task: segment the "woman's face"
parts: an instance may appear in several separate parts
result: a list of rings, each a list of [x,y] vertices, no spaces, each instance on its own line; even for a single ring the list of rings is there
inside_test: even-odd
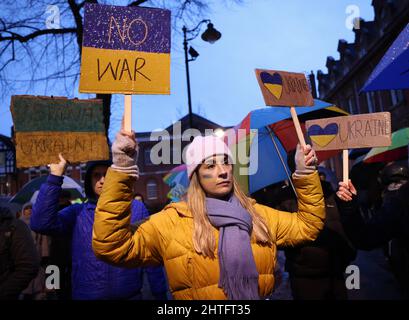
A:
[[[23,212],[23,216],[26,217],[30,217],[32,213],[32,207],[26,207]]]
[[[228,163],[228,157],[225,155],[218,155],[207,158],[200,166],[198,170],[198,175],[199,181],[207,196],[215,198],[222,198],[231,193],[233,186],[232,165]]]
[[[108,169],[108,167],[104,165],[97,165],[93,170],[91,176],[91,181],[93,188],[94,193],[99,197],[100,196],[102,192],[102,188],[105,180],[105,176]]]

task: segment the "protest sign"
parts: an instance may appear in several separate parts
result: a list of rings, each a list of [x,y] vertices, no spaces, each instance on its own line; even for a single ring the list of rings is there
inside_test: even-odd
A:
[[[256,69],[256,76],[263,95],[266,106],[287,106],[291,107],[300,106],[312,106],[314,103],[310,88],[304,73],[294,73],[281,71]]]
[[[313,106],[314,102],[309,85],[305,76],[303,73],[293,73],[273,70],[255,69],[256,77],[262,92],[266,106],[289,106],[298,139],[303,148],[305,145],[305,141],[295,108],[295,106]]]
[[[389,112],[378,112],[380,113],[363,114],[357,115],[336,117],[330,118],[306,121],[306,125],[307,133],[313,143],[314,149],[318,151],[323,150],[335,150],[372,147],[387,146],[391,144],[391,118]]]
[[[84,31],[82,53],[80,85],[79,92],[94,93],[152,94],[170,94],[170,11],[161,9],[153,8],[114,6],[86,3],[84,11]]]
[[[311,140],[314,148],[318,151],[323,150],[343,150],[343,182],[348,184],[349,174],[349,169],[348,149],[387,146],[391,145],[391,117],[389,112],[382,112],[378,113],[364,114],[306,121],[307,133]]]
[[[65,159],[72,163],[93,160],[104,160],[109,159],[109,152],[103,119],[102,100],[85,100],[28,96],[12,96],[11,103],[11,111],[14,123],[17,164],[18,168],[30,167],[59,162],[58,154],[62,153]]]

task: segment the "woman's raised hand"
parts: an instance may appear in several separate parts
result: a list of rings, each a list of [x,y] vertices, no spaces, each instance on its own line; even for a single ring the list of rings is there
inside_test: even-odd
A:
[[[318,158],[317,158],[315,150],[308,143],[303,149],[298,143],[297,146],[295,157],[296,174],[301,175],[309,174],[314,172],[316,170],[316,166],[318,162]]]

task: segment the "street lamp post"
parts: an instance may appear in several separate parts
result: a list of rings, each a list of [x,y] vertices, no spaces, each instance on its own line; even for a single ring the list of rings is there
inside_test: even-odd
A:
[[[207,28],[201,37],[201,39],[212,44],[221,38],[221,33],[215,29],[213,25],[210,20],[206,19],[201,21],[200,21],[196,27],[190,30],[184,25],[182,29],[184,38],[183,44],[185,56],[186,75],[187,83],[188,104],[189,112],[189,127],[191,128],[193,127],[192,106],[192,102],[190,85],[189,64],[190,61],[194,61],[200,54],[192,47],[188,48],[188,42],[196,38],[199,34],[200,28],[203,23],[207,23]],[[187,37],[188,34],[193,34],[192,37],[188,38]],[[190,60],[188,56],[188,52],[191,57]]]

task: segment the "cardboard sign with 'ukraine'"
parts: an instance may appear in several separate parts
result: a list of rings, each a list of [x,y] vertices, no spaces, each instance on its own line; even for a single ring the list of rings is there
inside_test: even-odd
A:
[[[315,104],[311,93],[310,87],[305,75],[302,73],[295,73],[273,70],[255,69],[256,75],[266,106],[287,106],[291,107],[302,106],[311,106]]]
[[[306,131],[316,151],[327,150],[335,150],[374,147],[385,147],[391,145],[391,117],[389,112],[378,112],[380,113],[365,114],[337,117],[306,121]]]
[[[63,157],[71,163],[83,162],[91,160],[109,160],[109,149],[103,119],[103,109],[102,100],[94,99],[86,100],[30,96],[12,96],[11,103],[11,111],[14,125],[17,168],[25,168],[60,162],[58,154],[62,153]]]
[[[79,92],[92,93],[154,94],[170,94],[170,11],[161,9],[102,5],[86,3],[84,17],[84,31],[82,53],[80,85]]]

